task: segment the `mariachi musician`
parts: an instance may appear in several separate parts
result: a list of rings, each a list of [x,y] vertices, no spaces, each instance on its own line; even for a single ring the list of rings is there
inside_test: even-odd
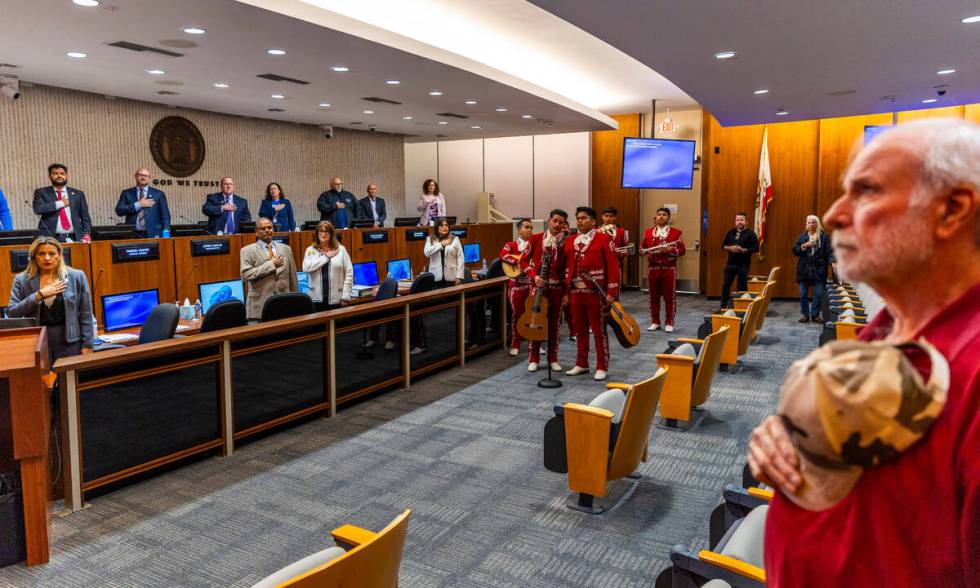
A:
[[[565,242],[566,266],[566,284],[569,289],[570,305],[576,329],[577,349],[576,364],[566,375],[577,375],[589,372],[588,361],[589,345],[588,336],[591,328],[596,346],[596,365],[595,380],[606,380],[609,357],[609,347],[603,310],[605,306],[619,298],[620,267],[612,239],[606,234],[595,229],[596,211],[590,207],[577,207],[576,212],[576,221],[579,232],[574,239],[570,238]],[[588,281],[582,278],[582,273],[591,276],[605,293],[605,301]]]
[[[620,262],[620,270],[622,271],[625,258],[630,254],[629,234],[627,230],[617,224],[617,218],[618,212],[615,207],[609,206],[602,211],[602,224],[598,230],[607,234],[612,238],[616,255]]]
[[[660,299],[663,298],[665,306],[664,331],[672,333],[676,309],[676,284],[677,258],[685,254],[685,246],[682,239],[682,231],[669,225],[671,211],[666,208],[659,208],[656,213],[654,226],[646,229],[641,244],[641,253],[646,255],[649,267],[648,272],[649,303],[651,322],[647,331],[657,331],[660,326]]]
[[[522,260],[522,266],[526,275],[532,281],[532,289],[529,295],[536,295],[538,289],[544,289],[544,295],[548,301],[547,321],[548,327],[548,358],[552,371],[561,371],[561,367],[557,362],[559,342],[558,332],[565,290],[565,249],[559,244],[567,235],[567,213],[559,208],[550,211],[547,229],[543,232],[531,236],[528,248]],[[537,371],[540,360],[540,341],[529,341],[528,371],[532,372]],[[542,264],[546,250],[550,259],[546,275],[541,275]]]
[[[510,355],[515,356],[519,354],[521,338],[516,327],[519,318],[524,309],[525,303],[530,291],[530,279],[522,272],[519,276],[508,281],[508,300],[511,309],[512,323],[512,338]],[[520,268],[524,255],[528,248],[529,242],[533,232],[533,225],[529,219],[520,219],[516,224],[518,235],[517,241],[506,242],[499,254],[501,261],[513,267]]]

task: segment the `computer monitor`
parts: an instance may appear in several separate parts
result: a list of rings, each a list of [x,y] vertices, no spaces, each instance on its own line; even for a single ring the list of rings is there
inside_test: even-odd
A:
[[[394,221],[394,227],[413,227],[419,225],[419,217],[397,217]]]
[[[447,216],[445,217],[444,217],[451,226],[456,225],[457,223],[457,217],[455,216]]]
[[[136,232],[135,225],[129,225],[123,224],[120,225],[93,226],[91,229],[91,238],[96,241],[120,239],[132,239],[136,237]]]
[[[33,229],[27,230],[18,230],[0,231],[0,245],[29,245],[39,236],[40,232]]]
[[[481,260],[480,249],[480,243],[470,243],[468,244],[463,244],[464,256],[464,263],[477,263]]]
[[[378,284],[379,280],[377,270],[377,265],[375,261],[369,261],[353,264],[354,276],[354,286],[373,286]]]
[[[403,259],[389,260],[387,263],[387,277],[397,280],[406,280],[412,278],[411,272],[410,261],[407,257]]]
[[[256,232],[256,221],[243,221],[239,226],[237,232],[241,234],[250,234]]]
[[[305,294],[309,294],[309,276],[307,272],[297,272],[298,292]]]
[[[111,331],[141,326],[151,312],[159,303],[159,293],[157,289],[146,290],[104,295],[101,298],[105,331]]]
[[[202,236],[207,235],[206,225],[198,224],[176,224],[171,226],[171,237],[194,236]]]
[[[301,231],[315,231],[320,221],[318,220],[308,220],[303,223],[301,227]]]
[[[214,305],[227,300],[236,299],[244,303],[245,301],[244,287],[241,279],[228,280],[202,283],[198,284],[198,297],[202,305],[202,312],[205,313]]]
[[[374,225],[374,219],[355,219],[351,225],[355,228],[372,228]]]

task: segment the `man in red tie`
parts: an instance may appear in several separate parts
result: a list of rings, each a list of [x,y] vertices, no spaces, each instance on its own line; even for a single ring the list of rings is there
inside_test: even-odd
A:
[[[33,210],[39,217],[39,229],[42,235],[54,237],[62,241],[69,240],[87,242],[91,240],[90,234],[92,225],[84,192],[67,186],[68,172],[66,165],[55,163],[47,167],[51,186],[35,190],[33,200]]]

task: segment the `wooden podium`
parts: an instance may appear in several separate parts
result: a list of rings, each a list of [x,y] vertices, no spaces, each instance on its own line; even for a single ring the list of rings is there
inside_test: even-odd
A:
[[[42,377],[48,370],[48,354],[45,328],[26,328],[22,329],[0,330],[0,349],[4,349],[0,367],[0,470],[9,470],[19,464],[23,498],[27,565],[37,565],[49,561],[48,526],[48,500],[50,487],[48,457],[48,444],[51,418],[49,394]]]

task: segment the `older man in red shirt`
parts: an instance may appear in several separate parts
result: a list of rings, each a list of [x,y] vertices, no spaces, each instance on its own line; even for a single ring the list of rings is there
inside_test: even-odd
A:
[[[831,229],[839,266],[847,278],[870,285],[880,294],[887,306],[860,334],[861,340],[899,342],[925,338],[944,355],[950,366],[950,383],[945,408],[920,441],[890,461],[865,471],[848,497],[819,513],[803,509],[787,498],[800,488],[799,458],[780,418],[770,417],[754,430],[749,446],[749,463],[756,478],[779,488],[767,515],[764,557],[768,587],[887,586],[977,586],[980,581],[980,126],[957,119],[932,119],[900,125],[876,138],[856,156],[845,175],[845,192],[824,216],[824,223]]]

